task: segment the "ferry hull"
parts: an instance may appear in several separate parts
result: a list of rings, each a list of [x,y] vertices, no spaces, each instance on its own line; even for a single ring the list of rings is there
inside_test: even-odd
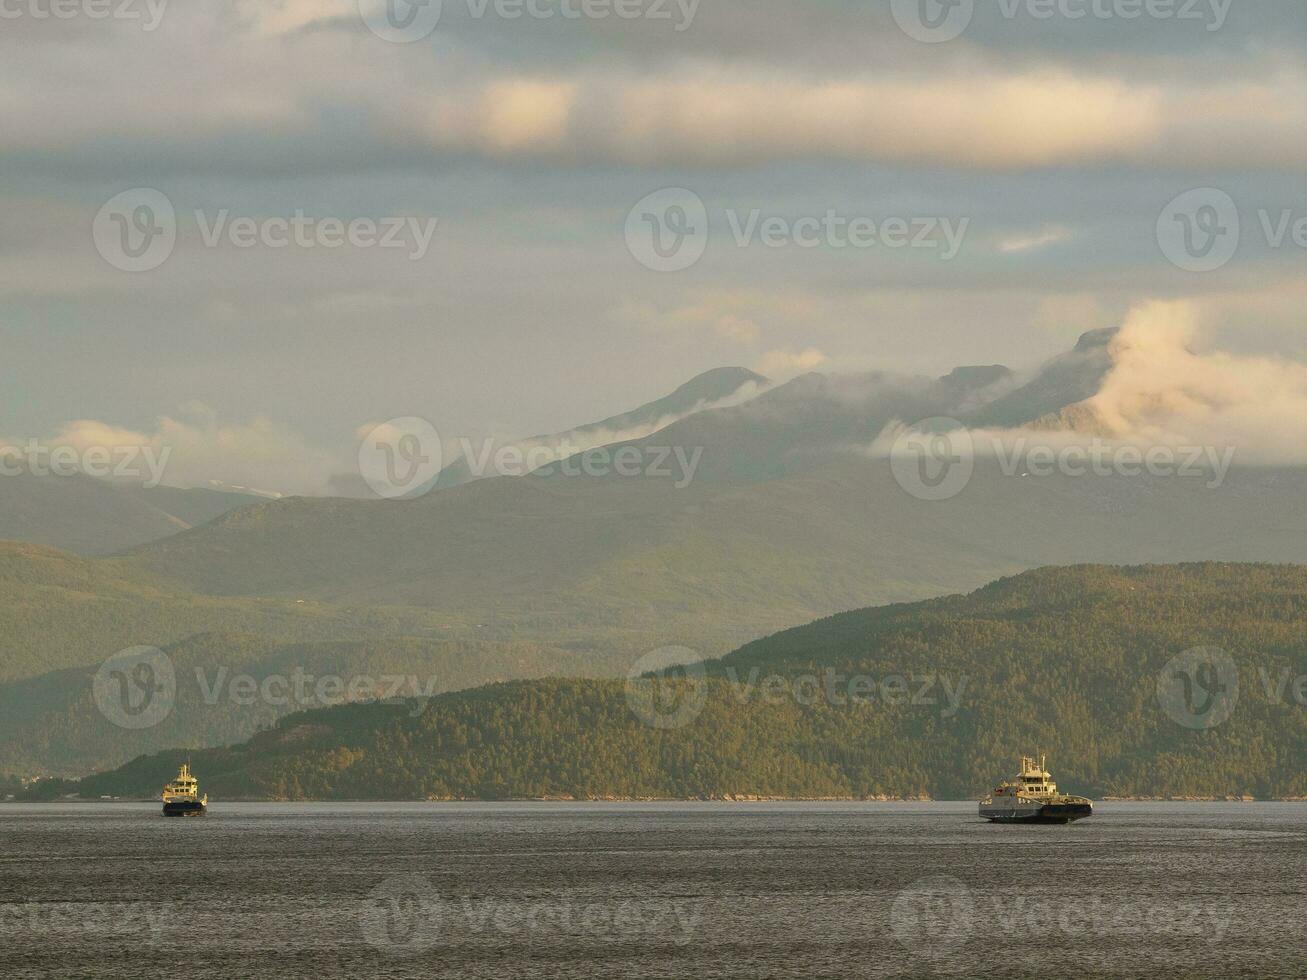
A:
[[[1052,803],[1030,807],[999,807],[981,808],[980,815],[991,822],[1004,823],[1065,824],[1092,816],[1092,805],[1088,803]]]
[[[206,810],[205,804],[199,801],[192,800],[190,801],[172,801],[164,803],[163,812],[164,817],[182,817],[201,816],[205,814]]]

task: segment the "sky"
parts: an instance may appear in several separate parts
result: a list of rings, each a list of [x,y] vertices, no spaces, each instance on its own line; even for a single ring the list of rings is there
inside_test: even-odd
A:
[[[429,419],[444,439],[556,432],[638,406],[715,366],[744,365],[781,380],[801,372],[882,370],[939,375],[962,363],[1029,367],[1070,347],[1083,331],[1122,324],[1141,302],[1184,301],[1202,323],[1201,341],[1235,353],[1307,360],[1302,314],[1307,264],[1307,7],[1298,0],[451,0],[53,0],[0,0],[0,439],[57,439],[70,432],[175,444],[175,483],[216,479],[286,492],[324,492],[370,427],[403,416]]]

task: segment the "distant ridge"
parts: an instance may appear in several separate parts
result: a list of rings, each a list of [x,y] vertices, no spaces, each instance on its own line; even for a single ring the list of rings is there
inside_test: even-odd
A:
[[[704,408],[715,407],[734,397],[761,392],[771,384],[765,377],[742,367],[723,367],[704,372],[677,388],[671,394],[624,413],[558,433],[506,441],[505,445],[557,447],[569,446],[578,451],[647,434]],[[423,487],[418,493],[461,485],[490,474],[475,474],[466,459],[460,458],[444,468],[433,482]]]

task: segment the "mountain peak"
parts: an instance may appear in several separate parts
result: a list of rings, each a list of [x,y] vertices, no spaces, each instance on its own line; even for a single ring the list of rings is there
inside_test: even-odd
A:
[[[541,435],[507,443],[567,450],[569,454],[598,446],[641,437],[683,418],[741,395],[751,385],[757,390],[746,393],[750,396],[771,385],[769,379],[743,367],[729,366],[708,370],[696,376],[666,396],[624,413],[558,433]],[[481,475],[473,473],[466,459],[460,458],[445,467],[434,481],[423,487],[415,496],[423,495],[431,490],[456,486],[479,479]]]
[[[939,379],[943,384],[953,387],[974,390],[982,389],[1012,377],[1014,373],[1004,365],[989,365],[987,366],[965,366],[957,367],[947,375]]]
[[[1086,353],[1107,347],[1119,332],[1119,328],[1111,327],[1088,331],[1080,336],[1074,349],[1075,353]]]
[[[698,375],[679,387],[667,399],[681,401],[691,405],[704,401],[720,400],[733,394],[746,384],[752,383],[762,387],[770,384],[770,380],[746,368],[735,366],[728,366],[711,369]]]

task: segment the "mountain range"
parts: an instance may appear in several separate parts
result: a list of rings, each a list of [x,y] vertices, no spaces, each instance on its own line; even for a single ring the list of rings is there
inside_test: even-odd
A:
[[[95,667],[120,648],[162,646],[187,667],[270,676],[286,670],[289,658],[348,676],[381,668],[436,681],[437,693],[489,682],[548,676],[619,676],[649,649],[681,645],[710,660],[784,628],[843,611],[957,593],[1037,566],[1085,563],[1307,562],[1307,470],[1236,465],[1218,481],[1199,475],[1033,473],[994,455],[978,455],[966,487],[948,500],[923,499],[906,491],[879,445],[901,423],[945,416],[972,430],[1066,431],[1096,425],[1088,405],[1117,364],[1113,331],[1096,331],[1036,371],[1020,374],[998,365],[966,366],[934,379],[877,372],[851,376],[806,375],[776,386],[739,368],[712,372],[660,401],[572,431],[579,446],[603,433],[622,437],[524,476],[473,479],[447,472],[443,485],[414,499],[289,498],[257,501],[212,515],[152,504],[172,532],[129,544],[110,556],[80,557],[30,544],[0,544],[0,704],[22,707],[0,713],[0,771],[72,774],[119,765],[136,753],[172,745],[189,730],[196,745],[232,742],[302,705],[276,706],[265,712],[180,714],[160,730],[126,735],[94,712],[86,692]],[[141,502],[122,491],[69,479],[70,493]],[[5,499],[40,499],[40,491],[0,479]],[[25,538],[23,521],[10,517],[7,534]]]

